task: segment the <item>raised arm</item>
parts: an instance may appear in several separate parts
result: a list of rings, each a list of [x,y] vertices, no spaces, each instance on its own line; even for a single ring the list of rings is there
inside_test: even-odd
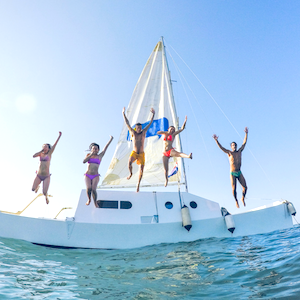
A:
[[[218,135],[217,137],[214,133],[213,137],[215,140],[220,149],[224,152],[228,154],[229,153],[231,152],[229,150],[224,148],[219,142],[218,139]]]
[[[43,150],[42,150],[38,152],[33,155],[33,158],[38,157],[42,154],[40,153],[43,153]]]
[[[54,151],[59,140],[60,140],[62,133],[63,132],[59,132],[59,135],[56,141],[49,151],[50,156]]]
[[[246,126],[244,132],[245,130],[245,137],[242,145],[238,151],[243,151],[245,147],[247,141],[248,133],[248,129]]]
[[[166,134],[169,132],[167,131],[157,131],[157,135],[161,135]]]
[[[88,153],[83,161],[83,163],[84,163],[88,162],[92,155],[93,157],[94,153],[93,152],[89,152],[91,153]]]
[[[181,130],[180,128],[177,132],[176,130],[173,135],[175,136],[176,135],[183,131],[185,128],[187,120],[187,116],[186,116],[183,124],[181,128]]]
[[[152,107],[150,110],[152,114],[152,115],[151,119],[149,123],[143,130],[144,132],[148,132],[147,131],[151,125],[153,121],[155,113],[155,111]]]
[[[134,134],[134,130],[131,126],[125,114],[125,106],[122,111],[122,112],[124,119],[125,123],[127,126],[129,130],[132,134]]]
[[[112,135],[110,138],[110,139],[103,149],[101,153],[98,155],[101,157],[103,157],[108,147],[112,141],[113,139]]]

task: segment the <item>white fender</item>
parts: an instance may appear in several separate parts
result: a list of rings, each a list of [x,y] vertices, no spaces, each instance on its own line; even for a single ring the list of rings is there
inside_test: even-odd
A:
[[[185,229],[189,231],[191,229],[192,225],[191,219],[188,207],[185,204],[181,209],[182,221],[182,225]]]
[[[229,232],[233,233],[235,229],[235,225],[233,217],[231,214],[229,214],[225,216],[225,220],[228,231],[231,231]]]
[[[292,203],[287,201],[287,204],[286,202],[288,210],[290,214],[291,215],[295,216],[296,214],[296,210],[293,204]]]
[[[235,229],[235,225],[233,217],[227,210],[227,209],[222,207],[221,210],[222,216],[224,217],[227,229],[232,233],[233,233]]]

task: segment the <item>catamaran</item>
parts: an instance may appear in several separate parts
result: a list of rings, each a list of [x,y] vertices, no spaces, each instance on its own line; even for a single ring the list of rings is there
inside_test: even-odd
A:
[[[127,181],[128,171],[128,159],[132,149],[132,143],[128,128],[124,125],[114,154],[106,175],[97,190],[97,207],[93,204],[86,206],[87,198],[85,189],[81,191],[75,215],[64,220],[39,218],[32,218],[6,212],[0,212],[0,236],[28,241],[37,244],[51,246],[83,248],[122,249],[134,248],[163,243],[187,242],[210,237],[234,237],[265,233],[277,230],[293,227],[292,217],[296,212],[292,204],[287,201],[278,201],[267,207],[263,207],[243,213],[232,215],[224,207],[220,207],[218,203],[189,193],[186,180],[184,162],[183,158],[170,158],[169,163],[169,170],[174,169],[173,175],[169,178],[169,185],[178,185],[178,191],[172,192],[165,192],[157,191],[156,187],[164,186],[165,180],[162,159],[163,138],[156,133],[160,131],[167,131],[170,124],[178,128],[178,122],[171,81],[165,50],[164,42],[162,38],[155,47],[146,63],[135,88],[127,110],[127,117],[131,125],[144,121],[142,128],[148,125],[147,121],[150,117],[150,108],[155,108],[155,118],[147,132],[145,142],[145,148],[146,160],[141,187],[152,188],[152,191],[138,192],[127,190],[134,187],[138,179],[138,169],[134,166],[132,178]],[[182,151],[180,138],[178,134],[174,141],[177,151]]]

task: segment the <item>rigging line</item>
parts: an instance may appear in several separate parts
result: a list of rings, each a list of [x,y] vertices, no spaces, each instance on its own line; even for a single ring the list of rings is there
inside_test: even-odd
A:
[[[183,62],[195,77],[214,102],[231,125],[232,127],[241,139],[242,140],[243,140],[242,136],[239,133],[233,124],[222,109],[214,98],[206,88],[204,85],[197,76],[187,64],[174,48],[170,45],[170,46],[173,50]],[[273,188],[273,189],[277,190],[277,193],[280,194],[278,190],[276,188],[273,183],[270,179],[261,165],[249,147],[247,147],[252,156],[255,160],[271,185]],[[169,51],[168,52],[174,63],[174,60]]]
[[[242,139],[241,135],[239,133],[233,124],[222,109],[217,102],[204,85],[197,76],[187,64],[183,59],[171,45],[170,46],[173,50],[179,57],[191,72],[195,77],[214,102],[219,109],[227,120],[231,125],[240,138]]]
[[[246,197],[246,199],[251,200],[258,200],[273,201],[282,201],[282,199],[274,198],[258,198],[248,197],[250,198]]]
[[[191,104],[191,102],[186,90],[186,89],[183,83],[182,78],[183,77],[186,83],[186,80],[181,72],[178,67],[169,51],[168,52],[174,64],[178,75],[183,88],[188,101],[190,107],[192,111],[194,118],[196,121],[197,127],[200,133],[201,138],[205,148],[207,154],[211,165],[213,170],[214,170],[214,167],[212,163],[211,158],[209,154],[209,152],[202,133],[197,119],[195,113]],[[216,178],[216,175],[214,171],[214,175]],[[190,88],[188,84],[187,84],[188,86]]]
[[[213,128],[212,127],[211,123],[210,123],[208,118],[207,118],[205,113],[201,105],[200,106],[200,102],[191,88],[186,79],[179,68],[176,64],[170,52],[168,50],[168,53],[172,59],[172,60],[174,64],[177,69],[176,68],[177,74],[179,71],[181,75],[190,91],[197,102],[204,116],[206,121],[210,128],[212,132],[215,132]],[[182,81],[181,79],[181,84],[183,85]]]
[[[294,215],[293,217],[294,219],[297,224],[300,225]]]

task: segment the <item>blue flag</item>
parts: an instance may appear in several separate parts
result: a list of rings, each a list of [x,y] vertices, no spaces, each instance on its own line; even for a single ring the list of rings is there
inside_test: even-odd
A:
[[[160,118],[162,119],[154,120],[153,121],[151,125],[146,134],[146,138],[157,135],[157,132],[160,131],[167,131],[169,127],[169,123],[168,119],[164,118]],[[142,124],[142,129],[143,129],[151,122],[149,121],[147,122]],[[128,130],[127,139],[129,141],[131,141],[131,136],[129,131]],[[159,139],[161,136],[162,135],[159,135]],[[135,128],[135,125],[132,127]]]

